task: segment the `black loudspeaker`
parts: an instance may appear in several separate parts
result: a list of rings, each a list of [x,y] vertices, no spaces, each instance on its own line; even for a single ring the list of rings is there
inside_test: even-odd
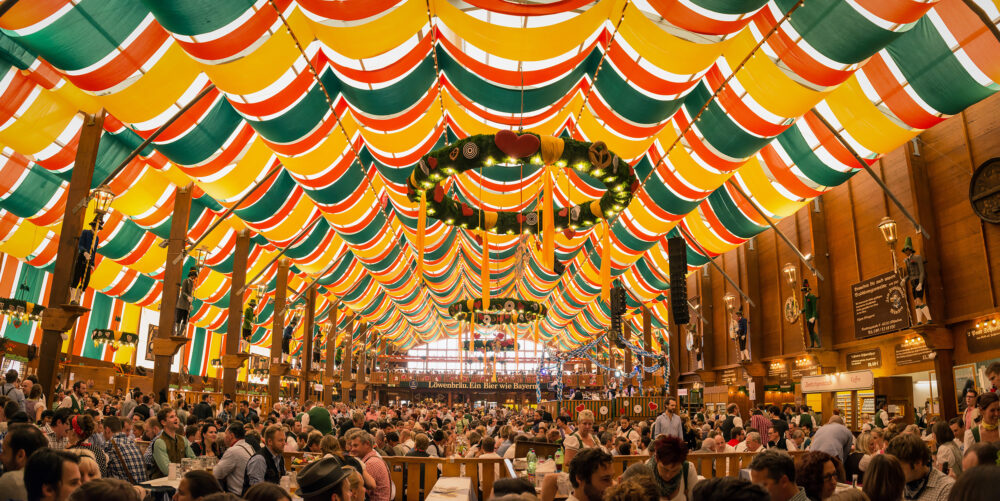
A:
[[[686,280],[687,264],[687,246],[685,240],[681,237],[668,238],[669,277],[671,288],[670,292],[671,310],[675,325],[684,325],[689,323],[690,317],[687,300]]]

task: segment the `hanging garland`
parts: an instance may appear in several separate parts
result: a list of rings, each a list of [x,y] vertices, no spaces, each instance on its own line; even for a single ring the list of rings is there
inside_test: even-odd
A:
[[[409,200],[416,203],[420,202],[421,192],[426,192],[426,215],[442,221],[446,224],[472,230],[484,230],[498,234],[537,233],[542,231],[545,208],[524,213],[509,211],[484,211],[447,196],[441,182],[451,176],[471,170],[498,165],[517,167],[520,159],[529,158],[530,163],[539,167],[550,163],[558,168],[571,168],[597,179],[605,185],[606,191],[600,198],[559,210],[555,217],[557,230],[571,234],[575,229],[592,227],[601,220],[612,216],[628,206],[639,184],[633,168],[609,150],[603,142],[588,142],[537,135],[529,133],[518,135],[510,131],[501,131],[494,135],[478,135],[469,137],[425,155],[418,163],[408,181],[407,192]]]
[[[498,298],[491,300],[488,308],[483,308],[483,301],[479,298],[456,302],[449,306],[448,311],[449,315],[460,321],[467,321],[474,316],[474,323],[481,326],[496,325],[525,324],[545,316],[547,308],[539,302],[510,298]]]

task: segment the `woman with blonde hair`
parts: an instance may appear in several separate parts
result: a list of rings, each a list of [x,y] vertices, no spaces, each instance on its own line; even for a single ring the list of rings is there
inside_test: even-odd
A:
[[[568,464],[580,449],[599,447],[604,450],[600,443],[598,438],[593,432],[594,423],[595,421],[593,413],[589,410],[584,410],[579,412],[576,419],[577,423],[577,428],[575,432],[566,437],[563,441],[565,452],[564,464]]]
[[[364,501],[366,492],[362,476],[358,471],[351,467],[347,467],[351,473],[347,479],[350,484],[352,492],[355,497],[351,500],[344,500],[347,501]]]

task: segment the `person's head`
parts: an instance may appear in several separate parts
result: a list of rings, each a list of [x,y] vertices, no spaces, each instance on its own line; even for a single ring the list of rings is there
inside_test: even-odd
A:
[[[768,492],[762,487],[745,480],[735,477],[717,477],[698,482],[694,487],[692,495],[693,501],[714,501],[718,500],[733,501],[769,501]]]
[[[201,430],[201,438],[204,443],[209,444],[213,443],[217,440],[218,433],[216,425],[209,422],[202,425]]]
[[[677,412],[677,402],[676,398],[671,397],[667,399],[666,411],[667,410],[669,414],[673,414]]]
[[[420,451],[424,451],[428,448],[430,444],[430,440],[426,434],[422,433],[418,433],[414,439],[414,449]]]
[[[72,385],[73,393],[78,397],[82,397],[87,390],[87,386],[85,382],[81,381],[77,381]]]
[[[932,433],[934,434],[936,442],[939,446],[943,445],[955,439],[955,435],[949,424],[943,421],[939,421],[932,426]]]
[[[84,483],[70,495],[69,501],[139,501],[139,497],[133,486],[121,480],[112,478],[105,478],[89,481]]]
[[[351,490],[354,496],[353,501],[364,501],[366,492],[364,484],[363,475],[354,468],[350,466],[345,466],[344,469],[347,470],[349,474],[346,480],[349,482]]]
[[[1000,417],[1000,395],[994,392],[986,392],[978,396],[977,403],[983,421],[987,423],[995,425]],[[1000,362],[992,364],[995,365],[1000,365]]]
[[[877,454],[872,457],[863,477],[863,492],[873,500],[898,500],[902,498],[905,481],[905,477],[899,461],[896,457],[885,454]]]
[[[232,447],[237,442],[244,439],[246,433],[243,424],[238,422],[233,422],[228,426],[225,437],[226,447]]]
[[[889,443],[885,453],[895,456],[900,462],[907,482],[919,479],[923,477],[927,474],[931,459],[930,450],[920,437],[914,435],[909,433],[901,433],[894,437]]]
[[[50,427],[58,438],[61,438],[66,436],[70,429],[70,425],[69,421],[73,414],[69,408],[60,408],[54,412],[50,423]]]
[[[996,499],[997,494],[1000,490],[1000,466],[993,464],[984,464],[964,471],[953,486],[947,501],[992,501]]]
[[[673,436],[660,436],[653,444],[653,450],[656,461],[657,471],[661,479],[670,480],[677,476],[682,470],[683,464],[687,457],[688,451],[686,443],[678,438]]]
[[[181,430],[181,426],[180,421],[175,412],[174,409],[167,407],[162,407],[158,413],[157,411],[156,419],[162,429],[170,434],[177,433]]]
[[[283,489],[279,485],[267,482],[261,482],[250,487],[244,494],[243,498],[247,501],[291,501],[291,497],[288,492]]]
[[[622,481],[606,490],[604,494],[604,501],[659,501],[660,497],[653,476],[647,475],[635,475]]]
[[[577,414],[577,425],[578,431],[585,435],[590,434],[593,430],[594,423],[595,421],[593,413],[589,410],[583,410]]]
[[[203,470],[194,470],[184,474],[171,501],[196,501],[211,494],[223,492],[222,487],[213,475]]]
[[[353,429],[348,432],[347,437],[348,445],[350,454],[358,458],[362,458],[372,451],[374,444],[374,439],[370,433],[360,429]]]
[[[28,458],[37,450],[47,447],[48,441],[39,428],[29,424],[14,424],[8,426],[8,433],[4,436],[0,453],[0,462],[3,466],[5,471],[15,471],[24,468]]]
[[[298,476],[299,489],[297,494],[305,501],[352,501],[354,497],[349,478],[351,472],[347,469],[342,467],[338,458],[326,458],[314,462],[302,469]]]
[[[839,467],[839,461],[834,457],[821,451],[811,451],[802,455],[796,470],[796,483],[804,489],[807,496],[811,499],[826,499],[834,493],[838,477]]]
[[[99,465],[93,457],[87,453],[81,453],[78,464],[80,473],[81,483],[85,484],[91,480],[101,478],[101,473]],[[79,450],[74,448],[74,452]]]
[[[18,373],[15,369],[11,369],[6,372],[5,376],[5,380],[7,384],[13,384],[17,381]]]
[[[568,465],[568,473],[572,485],[575,489],[576,497],[581,501],[600,501],[605,490],[612,485],[612,470],[611,466],[612,456],[599,448],[587,448],[576,453]]]
[[[736,403],[731,403],[727,406],[726,410],[727,414],[735,415],[739,415],[740,414],[739,407]]]
[[[497,480],[493,486],[493,496],[498,497],[508,495],[530,494],[534,495],[536,491],[534,485],[528,480],[524,478],[503,478]]]
[[[491,437],[484,437],[480,442],[480,448],[483,453],[493,453],[495,449],[495,440]]]
[[[85,441],[92,436],[96,429],[96,424],[94,418],[88,414],[78,414],[80,415],[75,415],[70,418],[70,426],[78,441]]]
[[[1000,362],[993,362],[988,366],[986,370],[986,374],[991,383],[994,388],[1000,388]]]
[[[25,487],[29,501],[64,501],[68,499],[69,495],[81,485],[81,479],[79,467],[79,457],[72,453],[44,448],[37,451],[29,457],[24,468],[24,477]]]
[[[768,450],[755,455],[750,465],[750,476],[753,483],[761,486],[770,494],[772,501],[787,501],[799,491],[795,481],[795,466],[794,461],[790,455],[776,450]]]
[[[972,445],[964,451],[962,462],[962,468],[964,472],[970,469],[980,465],[993,464],[1000,453],[1000,447],[991,442],[979,442]]]
[[[263,435],[264,445],[274,453],[280,456],[284,450],[285,440],[285,433],[279,425],[274,424],[265,428]]]
[[[975,408],[976,406],[978,394],[975,388],[969,387],[964,394],[964,402],[967,408]]]
[[[339,457],[343,456],[343,452],[340,441],[335,435],[326,435],[322,437],[320,444],[321,452],[325,454],[331,454]]]
[[[751,452],[756,451],[761,447],[762,443],[762,439],[759,432],[753,431],[746,434],[746,446],[747,450]]]

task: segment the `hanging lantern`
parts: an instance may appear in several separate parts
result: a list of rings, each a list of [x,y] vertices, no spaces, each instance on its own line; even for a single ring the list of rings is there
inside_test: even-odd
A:
[[[95,201],[95,213],[102,216],[106,214],[110,211],[110,205],[116,195],[106,186],[101,186],[91,192],[91,199]]]

